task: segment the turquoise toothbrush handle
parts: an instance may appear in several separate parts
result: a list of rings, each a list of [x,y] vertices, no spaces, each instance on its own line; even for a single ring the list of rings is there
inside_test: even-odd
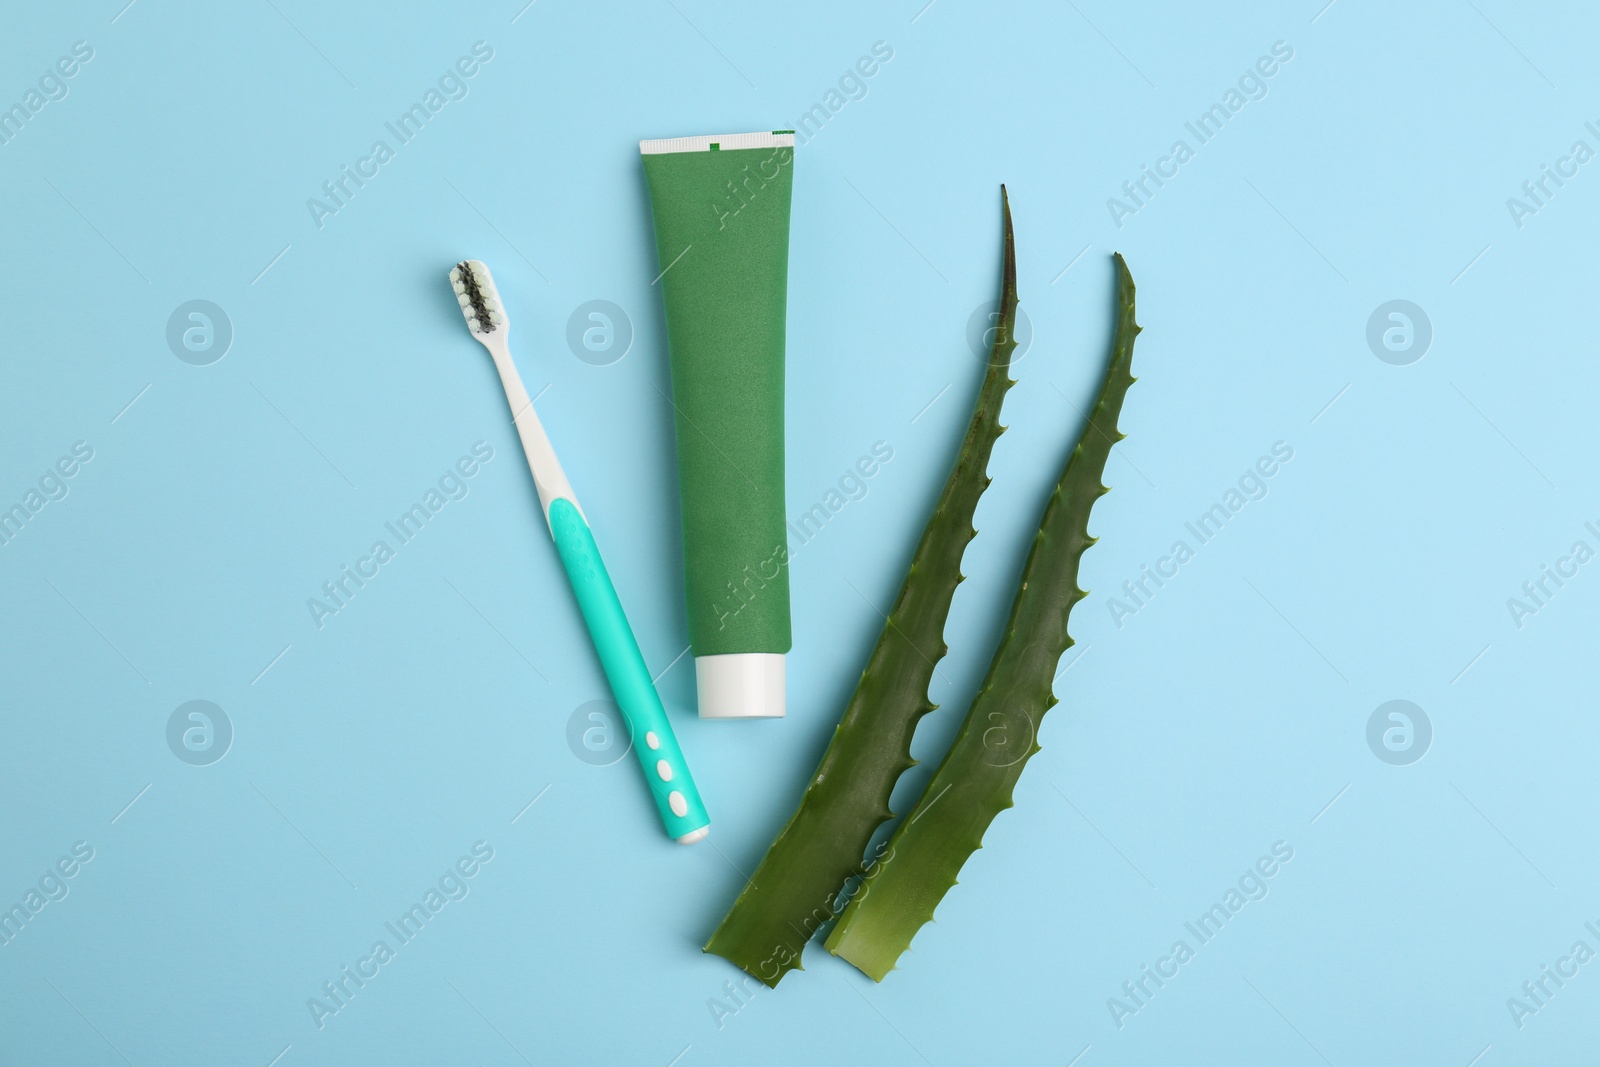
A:
[[[569,499],[557,498],[549,507],[549,520],[554,540],[617,704],[627,722],[633,745],[668,835],[682,843],[692,843],[704,837],[709,818],[586,521]]]

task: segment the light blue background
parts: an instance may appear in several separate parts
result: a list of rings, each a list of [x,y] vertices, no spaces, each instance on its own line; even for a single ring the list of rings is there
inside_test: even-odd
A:
[[[0,104],[14,102],[79,39],[95,56],[0,154],[4,222],[0,504],[9,508],[79,439],[95,456],[0,554],[5,773],[0,778],[0,903],[11,904],[78,840],[95,856],[0,954],[1,1059],[26,1064],[672,1063],[1499,1064],[1575,1063],[1600,1019],[1600,962],[1590,963],[1519,1030],[1505,1003],[1600,921],[1592,636],[1600,578],[1591,564],[1518,629],[1505,603],[1598,520],[1593,162],[1518,228],[1505,203],[1600,120],[1592,9],[1486,0],[1264,4],[805,4],[775,16],[712,0],[372,5],[101,0],[18,8],[0,39]],[[988,660],[1026,543],[1101,371],[1116,249],[1140,283],[1136,373],[1072,624],[1080,643],[1017,796],[897,972],[878,986],[813,944],[802,972],[717,1021],[710,1003],[739,972],[698,950],[795,801],[838,717],[949,462],[981,370],[963,331],[997,286],[1000,181],[1013,196],[1022,304],[1033,323],[947,634],[950,645],[897,807],[911,804]],[[788,494],[791,517],[814,505],[879,440],[895,457],[796,559],[789,718],[774,723],[697,722],[686,642],[663,336],[638,138],[789,127],[879,40],[895,54],[797,155],[790,276]],[[521,366],[584,502],[714,817],[710,844],[683,850],[662,837],[633,765],[589,766],[565,742],[573,709],[607,694],[546,534],[490,362],[465,333],[443,275],[463,255],[490,262],[510,305]],[[479,439],[496,458],[320,631],[305,603]],[[479,39],[495,54],[454,101],[319,230],[305,205]],[[1295,458],[1135,616],[1115,625],[1106,602],[1281,440]],[[495,858],[321,1030],[306,1005],[480,839]],[[1120,1030],[1106,1004],[1279,840],[1295,857]],[[1120,230],[1106,205],[1279,40],[1294,58]],[[194,768],[167,749],[167,717],[192,698],[220,704],[237,732],[224,760]],[[222,305],[236,334],[221,362],[192,367],[167,349],[167,316],[195,297]],[[1367,748],[1368,715],[1397,697],[1425,708],[1435,737],[1420,762],[1392,767]],[[592,298],[627,309],[632,349],[609,367],[578,360],[563,340],[569,314]],[[1393,367],[1367,348],[1367,317],[1392,298],[1425,308],[1435,337],[1420,362]]]

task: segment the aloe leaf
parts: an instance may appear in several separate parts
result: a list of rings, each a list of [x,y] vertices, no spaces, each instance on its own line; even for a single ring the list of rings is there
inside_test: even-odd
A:
[[[1006,629],[957,736],[914,810],[901,822],[826,941],[826,948],[881,982],[947,893],[998,812],[1013,806],[1013,789],[1029,757],[1038,750],[1037,727],[1045,712],[1057,703],[1052,684],[1060,657],[1073,643],[1067,627],[1071,607],[1087,595],[1077,584],[1081,556],[1095,541],[1086,530],[1093,503],[1108,490],[1101,480],[1113,443],[1123,438],[1116,425],[1132,377],[1131,362],[1135,335],[1135,287],[1122,257],[1117,254],[1116,322],[1102,390],[1047,506],[1024,568]]]
[[[1009,204],[1002,185],[1003,265],[999,315],[989,361],[959,454],[919,542],[899,594],[830,743],[797,808],[704,948],[724,957],[773,988],[789,970],[800,968],[803,948],[819,927],[835,917],[837,896],[850,878],[862,872],[866,850],[874,831],[893,815],[888,804],[897,779],[914,764],[909,748],[917,721],[936,707],[927,696],[935,665],[948,651],[943,634],[965,549],[977,532],[972,524],[978,501],[990,482],[986,470],[993,445],[1003,431],[998,419],[1003,400],[1011,385],[1012,326],[1017,305],[1015,256]]]

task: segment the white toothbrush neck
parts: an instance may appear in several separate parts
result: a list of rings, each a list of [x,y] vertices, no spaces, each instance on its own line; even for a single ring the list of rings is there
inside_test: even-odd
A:
[[[540,421],[510,353],[508,339],[502,330],[500,336],[491,338],[485,345],[494,359],[535,484],[548,525],[550,508],[556,499],[567,499],[583,515],[582,509]]]

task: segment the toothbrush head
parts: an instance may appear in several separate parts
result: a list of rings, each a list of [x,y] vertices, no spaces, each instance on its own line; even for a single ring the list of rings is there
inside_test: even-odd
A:
[[[470,332],[481,342],[487,343],[490,335],[500,332],[502,337],[508,327],[503,306],[489,270],[485,264],[476,260],[460,261],[451,271],[449,277]]]

